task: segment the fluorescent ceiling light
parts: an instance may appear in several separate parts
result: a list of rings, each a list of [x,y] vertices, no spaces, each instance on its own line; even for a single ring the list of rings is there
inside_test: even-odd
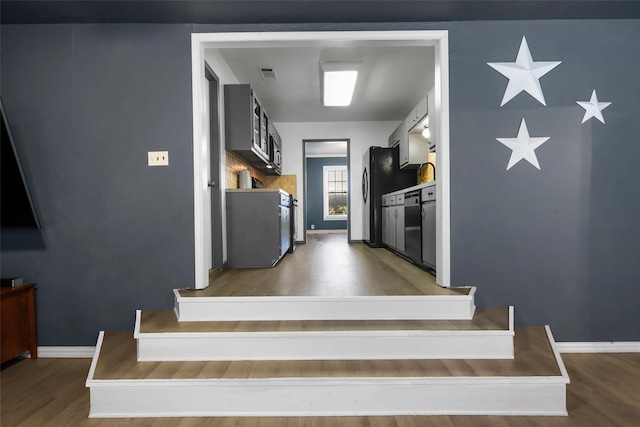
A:
[[[322,72],[323,100],[323,105],[328,106],[347,106],[351,104],[359,69],[362,62],[321,62],[320,65]]]

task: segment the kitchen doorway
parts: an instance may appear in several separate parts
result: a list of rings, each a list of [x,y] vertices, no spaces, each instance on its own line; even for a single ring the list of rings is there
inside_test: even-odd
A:
[[[303,240],[306,244],[308,231],[319,232],[334,232],[338,230],[346,230],[348,237],[348,241],[351,241],[351,222],[349,164],[350,142],[349,138],[339,139],[317,140],[311,139],[303,140],[303,169],[304,191],[303,204],[304,208],[302,226]]]
[[[233,47],[248,48],[297,46],[301,47],[358,44],[394,46],[431,46],[434,50],[434,85],[433,108],[429,112],[431,120],[437,123],[438,167],[436,174],[436,196],[438,201],[436,215],[437,284],[446,287],[451,286],[450,208],[449,93],[449,69],[448,30],[413,30],[409,31],[317,31],[230,33],[192,33],[191,38],[193,122],[194,190],[194,242],[195,250],[194,287],[199,290],[208,286],[208,263],[210,266],[210,233],[203,233],[210,221],[203,213],[205,204],[209,196],[206,180],[209,166],[209,153],[202,150],[203,112],[204,70],[205,50]],[[227,73],[230,69],[224,68],[214,68],[224,82],[238,79],[233,75],[224,77],[219,73]],[[287,148],[285,143],[285,159],[287,149],[297,152],[302,144],[291,144]],[[349,208],[358,213],[362,207],[359,201]],[[353,167],[360,168],[359,159],[352,159]],[[358,221],[356,214],[351,221]],[[301,159],[299,154],[291,158]],[[226,220],[223,209],[223,225]]]

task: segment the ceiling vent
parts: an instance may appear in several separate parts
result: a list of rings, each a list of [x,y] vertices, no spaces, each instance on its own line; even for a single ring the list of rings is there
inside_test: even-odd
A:
[[[263,80],[266,81],[276,81],[277,79],[276,72],[275,74],[275,69],[272,67],[261,67],[260,70],[261,75]]]

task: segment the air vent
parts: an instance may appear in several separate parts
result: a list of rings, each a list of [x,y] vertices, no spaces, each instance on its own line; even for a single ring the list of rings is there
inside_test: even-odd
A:
[[[261,67],[260,70],[261,75],[263,80],[268,81],[273,81],[277,80],[277,75],[276,77],[275,69],[272,67]]]

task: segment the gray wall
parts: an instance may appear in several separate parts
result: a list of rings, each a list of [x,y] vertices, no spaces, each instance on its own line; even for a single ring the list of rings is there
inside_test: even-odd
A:
[[[2,231],[2,276],[19,276],[36,283],[39,345],[94,345],[99,330],[133,330],[135,309],[171,308],[173,288],[192,286],[194,261],[190,33],[190,25],[73,25],[19,26],[3,25],[1,31],[1,93],[42,225],[41,231]],[[149,150],[169,150],[169,167],[146,167]]]
[[[307,176],[306,187],[306,214],[307,222],[306,229],[310,231],[312,223],[316,230],[347,230],[347,220],[338,220],[324,221],[323,189],[324,185],[323,176],[323,166],[347,165],[346,157],[342,158],[334,157],[324,157],[322,158],[306,158],[306,172]]]
[[[517,324],[549,324],[559,341],[640,340],[640,262],[640,193],[636,188],[640,180],[640,143],[636,126],[640,111],[640,20],[594,21],[467,22],[428,24],[245,25],[193,26],[198,31],[390,30],[449,29],[452,217],[452,284],[478,286],[477,305],[515,305]],[[2,26],[2,93],[43,224],[42,233],[2,233],[2,275],[20,275],[38,282],[40,345],[94,344],[98,329],[132,329],[135,308],[171,308],[171,288],[189,286],[193,280],[193,232],[189,25],[106,25],[6,26]],[[541,79],[547,108],[524,93],[500,108],[507,80],[485,63],[514,61],[523,34],[527,37],[534,61],[559,60],[563,63]],[[536,150],[541,171],[523,161],[506,172],[510,150],[495,140],[499,137],[514,137],[524,116],[532,136],[550,136],[550,140]],[[583,111],[574,101],[587,100],[595,87],[601,100],[614,102],[604,112],[606,126],[594,119],[581,126]],[[171,164],[168,168],[146,168],[146,150],[169,149]]]
[[[480,23],[459,23],[450,25],[452,252],[452,284],[478,286],[478,305],[514,305],[518,324],[550,324],[557,339],[564,341],[640,340],[640,267],[637,259],[640,252],[640,171],[636,164],[640,154],[637,119],[640,114],[640,21],[559,21]],[[487,62],[514,61],[523,34],[527,39],[534,61],[563,61],[560,65],[540,79],[547,107],[524,92],[500,108],[507,79],[488,66]],[[495,137],[515,137],[522,117],[526,119],[530,135],[551,137],[536,151],[541,171],[524,161],[505,171],[511,151],[497,141]],[[584,111],[575,101],[588,101],[594,88],[600,100],[613,102],[603,113],[606,124],[593,119],[581,125]]]

